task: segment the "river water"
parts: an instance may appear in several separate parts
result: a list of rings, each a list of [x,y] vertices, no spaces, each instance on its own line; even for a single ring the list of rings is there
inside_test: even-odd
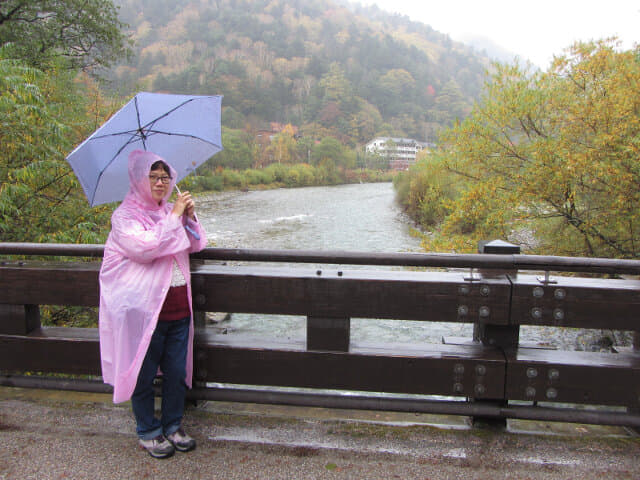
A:
[[[420,240],[410,234],[412,224],[395,202],[395,193],[391,183],[375,183],[241,192],[223,192],[197,197],[198,212],[209,239],[218,247],[241,248],[323,250],[337,250],[367,252],[420,252]],[[351,319],[351,338],[353,342],[381,341],[399,343],[441,343],[444,336],[471,337],[473,328],[470,324],[367,319]],[[222,322],[213,327],[225,334],[259,338],[265,337],[300,340],[306,339],[306,318],[295,316],[233,314],[230,320]],[[566,349],[587,349],[594,335],[582,330],[538,327],[521,327],[521,340]],[[341,267],[324,265],[323,269],[365,268],[356,266]]]
[[[391,183],[345,185],[329,187],[314,187],[242,192],[229,192],[217,194],[198,199],[199,215],[211,240],[221,247],[246,248],[364,251],[369,252],[396,252],[419,251],[419,240],[409,234],[409,221],[394,202],[394,190]]]

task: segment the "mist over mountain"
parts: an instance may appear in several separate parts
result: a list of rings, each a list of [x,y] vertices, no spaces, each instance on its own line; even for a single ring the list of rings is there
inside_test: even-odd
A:
[[[129,24],[135,43],[135,56],[131,61],[116,66],[111,73],[113,84],[123,96],[141,90],[196,94],[224,94],[223,126],[255,131],[272,122],[295,125],[303,134],[317,137],[332,136],[349,145],[361,144],[377,135],[404,136],[430,141],[435,140],[440,129],[467,115],[483,84],[485,71],[490,62],[487,57],[422,23],[410,21],[407,17],[385,13],[376,7],[365,7],[325,0],[117,0],[122,20]]]
[[[483,35],[467,33],[469,34],[458,35],[458,40],[472,47],[477,51],[493,60],[505,63],[512,63],[516,57],[522,60],[526,60],[517,54],[500,45],[488,37]]]

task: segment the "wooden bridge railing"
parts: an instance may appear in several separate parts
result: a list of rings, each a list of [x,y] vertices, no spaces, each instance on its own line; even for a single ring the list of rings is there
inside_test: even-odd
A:
[[[549,257],[521,255],[517,246],[492,241],[481,248],[486,253],[473,255],[405,254],[207,249],[194,257],[192,272],[194,307],[197,311],[297,315],[307,317],[306,340],[260,339],[218,334],[204,327],[198,330],[194,352],[196,389],[192,393],[196,398],[451,413],[476,417],[523,418],[640,426],[640,352],[633,349],[619,353],[561,351],[523,345],[519,340],[520,325],[639,331],[640,281],[635,279],[591,278],[595,275],[640,275],[640,261]],[[29,260],[0,260],[0,384],[60,388],[105,389],[97,382],[25,378],[19,373],[34,372],[100,375],[97,329],[41,327],[39,316],[40,305],[71,305],[98,306],[98,262],[48,262]],[[405,345],[355,342],[350,335],[350,318],[474,323],[474,339],[445,338],[442,344]],[[0,243],[0,255],[77,256],[100,258],[101,245],[44,245]],[[441,267],[439,271],[342,268],[353,264]],[[231,261],[315,264],[311,266],[231,265]],[[576,272],[579,276],[550,276],[548,272]],[[607,406],[596,410],[581,408],[577,405]],[[283,389],[278,387],[322,389],[317,391]],[[340,268],[320,268],[316,265],[339,264]],[[439,398],[410,396],[406,394],[434,395]],[[557,404],[576,405],[558,409]]]

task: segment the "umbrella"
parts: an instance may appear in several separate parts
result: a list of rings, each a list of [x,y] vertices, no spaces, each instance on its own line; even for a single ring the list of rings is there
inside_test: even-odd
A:
[[[222,149],[221,134],[221,96],[194,96],[140,92],[66,157],[79,180],[91,206],[122,200],[129,190],[128,167],[128,157],[130,152],[136,149],[152,151],[168,161],[177,172],[176,183]]]

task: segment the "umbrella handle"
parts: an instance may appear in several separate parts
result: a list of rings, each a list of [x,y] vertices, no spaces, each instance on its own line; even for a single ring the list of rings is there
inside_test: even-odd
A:
[[[184,226],[184,227],[196,240],[200,240],[200,235],[189,226],[187,225]]]
[[[187,225],[184,226],[184,227],[186,231],[190,233],[196,240],[200,240],[200,235],[189,226]],[[181,192],[179,188],[176,183],[175,188],[177,190],[178,194],[181,194]]]

